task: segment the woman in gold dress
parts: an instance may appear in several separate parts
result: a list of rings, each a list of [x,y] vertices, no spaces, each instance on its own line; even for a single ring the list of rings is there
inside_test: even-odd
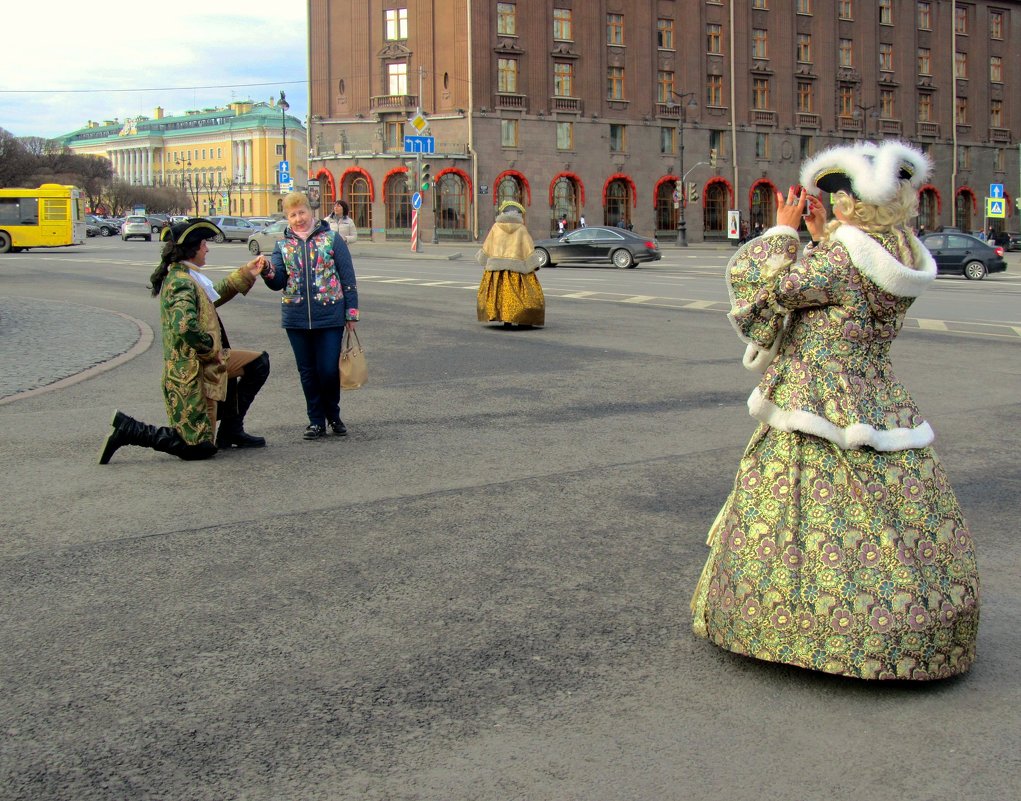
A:
[[[973,541],[945,472],[931,445],[934,432],[892,370],[890,348],[912,303],[936,277],[932,257],[907,226],[917,212],[917,191],[931,172],[927,157],[907,144],[889,141],[831,148],[803,165],[800,190],[779,196],[776,225],[740,248],[727,268],[732,322],[746,346],[745,365],[763,374],[747,405],[760,424],[742,456],[733,489],[709,533],[710,554],[692,602],[695,633],[728,650],[765,660],[863,679],[938,679],[966,672],[974,662],[979,615],[979,581]],[[799,257],[797,228],[807,208],[806,225],[813,241]],[[835,220],[829,223],[821,201],[807,194],[832,193]]]
[[[545,308],[544,296],[536,274],[538,264],[534,252],[534,243],[523,222],[523,206],[513,201],[505,201],[476,258],[484,270],[477,297],[477,317],[479,321],[502,322],[506,326],[544,326]]]

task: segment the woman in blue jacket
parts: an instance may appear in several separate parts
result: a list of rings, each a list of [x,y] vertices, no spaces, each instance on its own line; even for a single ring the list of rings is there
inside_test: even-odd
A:
[[[272,290],[282,290],[282,327],[286,330],[295,358],[306,403],[309,423],[304,433],[304,440],[316,440],[325,436],[327,423],[336,436],[344,436],[348,432],[340,417],[339,403],[340,395],[339,360],[345,326],[353,331],[359,316],[356,280],[350,253],[345,241],[333,232],[326,222],[316,220],[306,195],[295,191],[284,198],[283,206],[289,225],[282,240],[277,243],[271,258],[271,268],[263,274],[266,285]]]

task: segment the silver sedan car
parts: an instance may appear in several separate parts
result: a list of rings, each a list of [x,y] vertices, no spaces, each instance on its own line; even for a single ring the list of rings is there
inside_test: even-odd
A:
[[[264,253],[272,252],[277,242],[284,238],[284,232],[288,224],[286,220],[278,220],[248,236],[248,249],[254,255],[258,255]]]

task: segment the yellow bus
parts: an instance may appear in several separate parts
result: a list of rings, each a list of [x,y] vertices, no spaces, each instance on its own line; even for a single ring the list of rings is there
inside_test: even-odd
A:
[[[76,187],[56,184],[43,184],[38,189],[16,188],[0,189],[0,253],[15,252],[29,248],[66,246],[84,244],[86,237],[83,202],[79,191]]]

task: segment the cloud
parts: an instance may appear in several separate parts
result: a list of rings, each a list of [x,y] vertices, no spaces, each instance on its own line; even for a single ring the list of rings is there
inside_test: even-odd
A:
[[[291,115],[303,120],[307,112],[307,12],[305,3],[279,0],[249,0],[242,2],[203,0],[175,0],[171,3],[110,8],[82,3],[78,0],[51,0],[43,16],[32,3],[13,3],[4,8],[5,30],[21,32],[6,38],[0,62],[0,126],[19,136],[56,137],[84,127],[88,120],[106,120],[151,115],[158,105],[171,114],[198,108],[211,108],[241,99],[266,100],[286,90]]]

